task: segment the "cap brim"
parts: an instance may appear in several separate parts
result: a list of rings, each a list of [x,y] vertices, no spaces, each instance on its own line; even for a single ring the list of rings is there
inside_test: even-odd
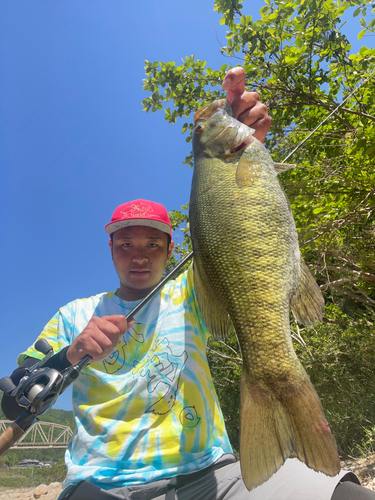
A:
[[[132,219],[128,220],[124,220],[108,224],[105,228],[106,232],[110,234],[124,227],[133,226],[146,226],[155,228],[167,234],[171,234],[171,228],[169,225],[162,222],[148,219]]]

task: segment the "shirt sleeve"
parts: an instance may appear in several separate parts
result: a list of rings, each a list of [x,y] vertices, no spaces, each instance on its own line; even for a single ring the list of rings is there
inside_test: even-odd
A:
[[[47,324],[44,328],[42,332],[36,340],[44,339],[50,344],[55,354],[71,344],[72,340],[72,332],[74,325],[75,310],[72,303],[61,308]],[[26,351],[20,354],[17,360],[18,366],[22,363],[26,357],[41,359],[45,356],[34,348],[35,343],[26,350]]]

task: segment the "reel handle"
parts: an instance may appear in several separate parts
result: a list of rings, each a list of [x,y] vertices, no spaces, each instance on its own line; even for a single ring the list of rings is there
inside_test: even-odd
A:
[[[16,385],[15,385],[10,377],[2,377],[4,378],[0,379],[0,390],[2,391],[6,394],[10,394],[16,387]]]
[[[44,339],[40,339],[34,344],[34,348],[38,351],[45,355],[49,354],[52,350],[53,353],[53,350],[49,343]]]

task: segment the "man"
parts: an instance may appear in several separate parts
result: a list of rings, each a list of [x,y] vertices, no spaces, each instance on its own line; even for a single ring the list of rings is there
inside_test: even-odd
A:
[[[74,301],[62,308],[46,326],[40,337],[46,339],[57,353],[47,364],[60,369],[76,363],[86,355],[93,357],[90,366],[84,369],[73,386],[73,406],[77,427],[66,454],[68,473],[61,499],[87,499],[95,500],[124,499],[217,499],[313,499],[366,498],[367,491],[353,483],[343,482],[334,490],[342,477],[356,482],[356,476],[344,473],[333,479],[312,471],[298,461],[290,460],[265,484],[249,493],[242,482],[239,465],[232,452],[210,374],[205,352],[208,335],[195,298],[192,267],[174,281],[168,283],[128,324],[125,317],[134,307],[160,280],[173,248],[170,220],[165,209],[161,204],[144,200],[137,200],[118,206],[106,227],[113,262],[121,284],[116,291]],[[228,72],[223,84],[236,116],[246,124],[256,129],[255,136],[263,141],[270,125],[270,117],[256,94],[244,92],[244,71],[240,67]],[[32,347],[20,356],[21,366],[13,375],[15,382],[22,376],[22,366],[31,365],[40,354]],[[13,418],[19,410],[4,396],[3,411]]]

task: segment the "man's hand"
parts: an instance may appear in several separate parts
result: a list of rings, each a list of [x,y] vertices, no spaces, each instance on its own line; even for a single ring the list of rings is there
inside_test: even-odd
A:
[[[254,137],[263,143],[271,125],[271,119],[268,114],[266,106],[260,102],[259,95],[255,92],[245,92],[245,70],[241,67],[235,67],[227,72],[222,85],[223,89],[227,91],[227,99],[232,105],[234,117],[251,128],[255,129]]]
[[[71,364],[75,364],[88,354],[93,358],[93,362],[97,362],[102,360],[112,353],[121,336],[134,324],[135,320],[131,319],[128,324],[125,316],[119,315],[111,315],[113,316],[93,317],[86,327],[77,337],[68,349],[66,355],[68,360]]]

